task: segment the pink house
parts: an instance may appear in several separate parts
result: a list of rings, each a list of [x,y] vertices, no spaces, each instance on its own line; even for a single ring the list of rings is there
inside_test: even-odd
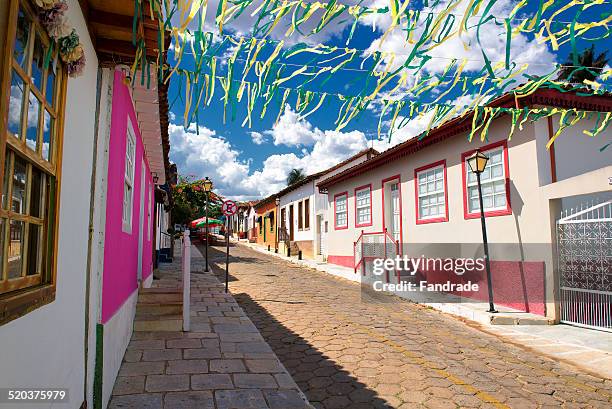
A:
[[[104,404],[108,402],[116,376],[132,333],[139,288],[150,287],[153,277],[157,223],[161,206],[155,202],[157,186],[166,183],[167,153],[161,148],[167,140],[167,131],[162,132],[159,101],[165,97],[165,91],[157,82],[153,71],[149,87],[138,80],[131,84],[127,67],[120,66],[113,70],[104,70],[102,82],[103,90],[109,96],[101,108],[106,110],[106,124],[101,124],[101,128],[106,129],[105,155],[98,159],[102,161],[105,191],[100,194],[106,206],[100,209],[100,217],[104,219],[104,231],[103,250],[100,254],[101,264],[98,273],[101,277],[101,304],[96,332],[97,336],[96,349],[102,358],[95,365],[101,369],[97,393]]]
[[[169,162],[167,85],[158,84],[156,64],[159,47],[156,41],[147,41],[145,57],[137,60],[151,65],[133,74],[135,81],[125,81],[131,65],[142,48],[132,46],[132,31],[157,39],[160,28],[146,19],[133,19],[135,7],[126,7],[126,1],[65,0],[60,7],[68,25],[78,35],[85,59],[83,68],[74,73],[58,54],[58,47],[41,15],[50,3],[26,0],[2,0],[0,4],[0,134],[0,178],[5,182],[3,218],[0,222],[0,237],[11,237],[0,244],[0,345],[12,348],[0,348],[0,384],[8,388],[67,388],[70,402],[50,403],[45,406],[105,408],[132,332],[139,287],[151,285],[154,248],[171,247],[168,238],[162,246],[155,238],[167,232],[169,208],[160,187],[172,179]],[[113,17],[100,23],[101,14]]]
[[[114,71],[112,114],[108,163],[106,215],[102,310],[102,324],[107,323],[138,288],[140,282],[149,287],[152,279],[152,218],[154,185],[139,126],[130,90],[124,83],[124,74],[120,71]]]

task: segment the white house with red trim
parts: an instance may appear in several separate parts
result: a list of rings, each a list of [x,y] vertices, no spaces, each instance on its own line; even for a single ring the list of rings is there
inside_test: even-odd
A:
[[[558,117],[527,122],[508,139],[511,122],[509,116],[501,116],[491,122],[487,141],[474,140],[470,143],[467,138],[472,126],[472,114],[451,120],[434,129],[423,140],[411,139],[372,158],[326,178],[317,184],[320,191],[327,193],[330,219],[334,221],[328,235],[328,262],[352,268],[363,278],[371,274],[365,258],[399,253],[418,258],[422,255],[454,258],[482,256],[482,235],[476,178],[467,165],[466,158],[478,149],[489,157],[485,171],[481,174],[483,201],[491,250],[492,280],[496,303],[557,319],[562,318],[560,308],[570,309],[578,307],[566,300],[561,302],[561,292],[570,290],[585,303],[592,305],[589,294],[603,294],[609,315],[612,298],[612,268],[602,271],[583,281],[597,282],[597,288],[578,284],[568,290],[559,273],[569,262],[564,258],[562,264],[555,250],[561,212],[583,202],[612,200],[609,178],[612,174],[612,157],[609,150],[600,151],[610,140],[612,131],[608,130],[595,137],[587,137],[581,131],[593,129],[598,122],[597,113],[564,130],[549,150],[545,147],[558,128]],[[495,107],[539,107],[546,106],[604,112],[612,111],[612,98],[608,96],[584,96],[547,89],[542,89],[527,97],[517,100],[509,93],[490,103]],[[436,271],[419,271],[429,282],[444,278]],[[482,301],[487,300],[486,280],[475,298]],[[454,276],[459,281],[483,279],[482,270],[478,276]],[[388,280],[397,283],[398,277],[390,273]]]
[[[280,252],[285,255],[290,248],[290,255],[296,255],[301,251],[304,258],[325,260],[327,256],[327,242],[326,237],[329,230],[327,196],[320,193],[315,185],[320,181],[374,157],[378,152],[372,148],[368,148],[357,153],[349,158],[326,170],[307,176],[302,180],[287,187],[278,193],[280,214],[279,222],[279,232]]]

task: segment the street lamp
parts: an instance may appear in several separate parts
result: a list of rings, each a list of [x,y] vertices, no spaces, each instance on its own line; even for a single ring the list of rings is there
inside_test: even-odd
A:
[[[275,200],[276,209],[275,226],[275,237],[276,235],[275,242],[275,253],[278,253],[279,247],[279,236],[278,225],[279,213],[278,208],[280,203],[280,199],[278,196]]]
[[[467,159],[468,164],[472,172],[476,174],[478,191],[481,224],[485,258],[485,265],[487,277],[489,308],[488,312],[493,313],[497,312],[494,307],[493,298],[492,279],[491,274],[489,252],[485,218],[480,175],[485,169],[489,158],[477,149],[476,152]]]
[[[205,245],[205,272],[209,271],[208,255],[209,237],[209,219],[208,215],[209,201],[209,195],[213,188],[213,184],[211,180],[206,176],[203,182],[203,187],[206,194],[205,218],[206,223],[205,226],[205,236],[206,240]]]

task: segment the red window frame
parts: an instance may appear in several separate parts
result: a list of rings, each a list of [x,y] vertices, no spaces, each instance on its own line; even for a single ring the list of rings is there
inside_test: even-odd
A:
[[[368,227],[373,225],[373,221],[372,200],[372,183],[360,186],[354,189],[354,197],[355,223],[355,227]],[[359,224],[357,218],[357,192],[365,189],[369,189],[369,194],[370,200],[369,204],[370,210],[370,222],[366,223]]]
[[[483,153],[503,146],[504,169],[506,196],[506,208],[497,210],[485,211],[484,216],[489,217],[512,215],[510,188],[510,179],[507,140],[503,140],[501,141],[493,143],[477,148]],[[468,203],[466,159],[478,149],[472,149],[472,150],[462,153],[461,157],[462,173],[463,208],[464,210],[464,220],[480,218],[480,211],[470,213]]]
[[[447,171],[446,160],[441,160],[418,168],[414,169],[415,208],[415,220],[417,225],[422,224],[448,222],[449,218],[448,190],[447,179]],[[445,201],[445,215],[440,217],[420,219],[419,214],[419,205],[418,182],[418,173],[441,166],[442,166],[443,170],[444,199]]]
[[[339,193],[334,196],[334,229],[337,230],[341,230],[348,229],[348,191],[344,191],[344,192]],[[336,218],[337,212],[336,210],[337,198],[341,196],[345,196],[346,202],[346,213],[347,211],[346,225],[344,226],[338,226],[337,223],[337,216]]]

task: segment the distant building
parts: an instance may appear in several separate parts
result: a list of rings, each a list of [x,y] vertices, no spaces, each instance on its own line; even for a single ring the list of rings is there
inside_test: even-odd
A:
[[[277,210],[275,202],[277,195],[273,195],[259,201],[254,207],[257,216],[256,223],[257,235],[256,242],[263,246],[268,247],[272,250],[277,249],[276,222],[276,216]]]
[[[280,200],[279,238],[280,252],[287,255],[287,248],[290,254],[296,255],[301,251],[303,257],[313,259],[326,260],[327,236],[329,229],[327,206],[327,196],[320,193],[315,184],[323,179],[338,173],[357,164],[375,157],[379,153],[375,150],[371,148],[361,151],[336,165],[323,171],[310,175],[275,194]]]

